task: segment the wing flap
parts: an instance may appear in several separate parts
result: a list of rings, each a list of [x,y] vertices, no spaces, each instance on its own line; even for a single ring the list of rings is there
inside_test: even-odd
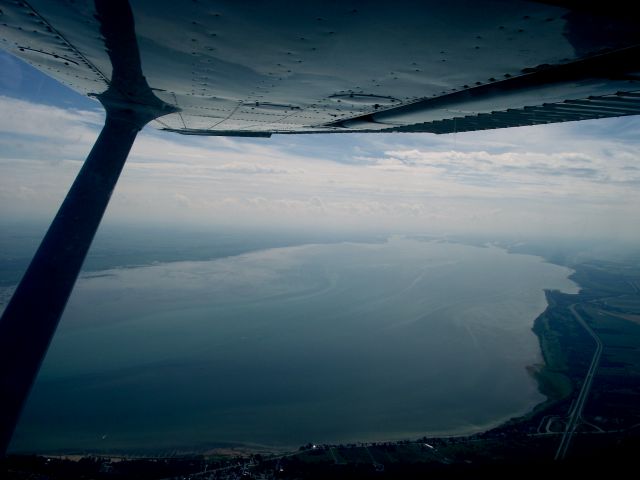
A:
[[[475,115],[463,116],[419,124],[392,128],[384,131],[405,132],[426,132],[441,134],[534,125],[605,118],[640,114],[640,91],[633,92],[620,92],[614,95],[587,98],[583,100],[570,100],[563,102],[532,107],[527,106],[520,109],[511,109]],[[624,107],[619,107],[622,99]]]

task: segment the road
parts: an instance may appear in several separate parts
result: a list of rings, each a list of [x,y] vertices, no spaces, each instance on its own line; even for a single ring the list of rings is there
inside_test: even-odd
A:
[[[572,437],[581,419],[583,408],[591,387],[593,379],[599,363],[603,347],[602,342],[592,329],[582,317],[575,309],[575,304],[568,307],[575,318],[591,336],[596,343],[596,348],[588,371],[586,375],[580,391],[570,411],[566,428],[555,456],[555,460],[560,460],[564,459],[570,445]]]

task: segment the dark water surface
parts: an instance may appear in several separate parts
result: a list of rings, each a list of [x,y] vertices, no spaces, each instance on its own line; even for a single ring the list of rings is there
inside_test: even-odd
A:
[[[546,306],[543,288],[575,292],[577,287],[567,279],[570,271],[532,256],[509,254],[501,249],[394,238],[383,244],[334,244],[279,248],[205,262],[178,262],[138,268],[114,269],[86,275],[77,284],[11,447],[23,451],[198,448],[227,442],[292,447],[307,443],[389,440],[433,434],[474,432],[526,412],[543,399],[525,367],[542,361],[536,336],[531,331],[534,319]]]

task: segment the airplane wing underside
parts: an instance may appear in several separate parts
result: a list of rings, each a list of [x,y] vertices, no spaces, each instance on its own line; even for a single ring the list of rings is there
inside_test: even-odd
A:
[[[405,132],[447,133],[640,114],[640,21],[625,10],[601,3],[600,10],[579,6],[580,2],[482,1],[356,1],[184,2],[131,0],[143,74],[156,97],[178,110],[152,122],[158,128],[191,135],[240,135],[267,136],[274,133]],[[79,92],[92,96],[102,94],[111,84],[112,67],[93,2],[33,0],[28,2],[1,1],[2,47]],[[578,4],[578,9],[563,8],[564,3]]]

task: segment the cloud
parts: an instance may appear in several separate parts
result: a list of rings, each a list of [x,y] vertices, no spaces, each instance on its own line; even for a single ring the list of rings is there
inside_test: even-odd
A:
[[[253,163],[249,163],[233,162],[214,167],[215,170],[233,173],[246,174],[286,174],[290,172],[287,169],[261,165]]]
[[[94,111],[67,109],[33,103],[0,95],[0,104],[3,113],[0,117],[0,131],[4,133],[10,133],[22,135],[27,135],[55,139],[78,140],[79,137],[100,127],[104,121],[104,117],[99,107]]]
[[[190,208],[192,207],[193,203],[191,199],[185,195],[183,194],[178,193],[174,193],[173,195],[173,199],[175,200],[179,207]]]
[[[609,137],[617,128],[608,123],[599,131],[596,124],[589,124],[587,136],[575,124],[442,136],[410,134],[274,136],[270,139],[210,137],[186,137],[145,128],[137,138],[107,213],[110,218],[169,222],[320,225],[424,231],[486,230],[491,232],[572,231],[606,232],[614,229],[640,238],[640,190],[640,163],[637,157],[638,139],[627,133],[640,122],[627,119],[620,124],[625,132]],[[0,218],[25,214],[53,215],[100,130],[102,115],[98,110],[64,109],[0,96],[0,109],[6,113],[0,120]]]
[[[536,185],[548,184],[561,177],[565,179],[562,184],[566,191],[582,190],[586,183],[597,184],[600,189],[607,183],[609,187],[620,184],[622,178],[627,182],[640,180],[640,175],[636,174],[635,166],[628,164],[638,162],[624,152],[611,154],[609,159],[601,159],[589,153],[576,152],[543,153],[527,151],[519,153],[510,152],[506,153],[485,151],[422,151],[416,148],[407,150],[388,150],[384,152],[385,156],[368,159],[370,166],[387,171],[392,170],[421,172],[427,172],[436,177],[462,184],[483,185],[488,188],[502,190],[519,184]]]

